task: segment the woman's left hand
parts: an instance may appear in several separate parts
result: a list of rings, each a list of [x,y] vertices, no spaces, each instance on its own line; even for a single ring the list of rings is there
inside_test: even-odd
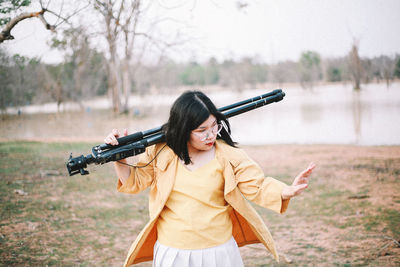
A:
[[[308,186],[308,182],[309,182],[308,178],[316,166],[313,162],[311,162],[308,167],[308,168],[303,171],[295,178],[291,186],[286,186],[282,191],[281,196],[283,200],[289,199],[302,193]]]

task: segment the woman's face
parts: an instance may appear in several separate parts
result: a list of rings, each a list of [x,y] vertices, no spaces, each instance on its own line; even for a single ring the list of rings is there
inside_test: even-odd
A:
[[[206,151],[212,149],[216,140],[217,134],[213,133],[212,129],[216,127],[217,123],[217,121],[214,115],[210,115],[207,120],[202,123],[199,127],[195,129],[191,132],[190,137],[188,144],[188,148],[189,152],[195,150]],[[203,141],[204,137],[206,137],[207,138]]]

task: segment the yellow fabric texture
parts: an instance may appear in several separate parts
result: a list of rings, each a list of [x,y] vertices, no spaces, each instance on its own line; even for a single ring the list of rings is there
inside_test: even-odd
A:
[[[202,249],[220,245],[228,241],[232,236],[232,222],[230,216],[230,207],[224,199],[224,179],[222,175],[222,168],[217,159],[215,158],[206,164],[192,171],[188,170],[181,162],[178,163],[174,186],[161,214],[158,220],[157,225],[158,240],[162,244],[170,247],[182,249]]]
[[[265,176],[262,170],[254,161],[250,159],[244,151],[230,146],[220,139],[216,141],[216,158],[222,167],[224,180],[224,199],[233,208],[230,214],[232,222],[232,234],[239,247],[249,244],[261,242],[278,262],[279,257],[272,237],[262,218],[258,214],[248,200],[279,213],[285,212],[290,200],[282,200],[281,192],[285,184],[273,178]],[[143,168],[131,168],[131,175],[123,185],[118,179],[117,190],[124,193],[135,194],[149,188],[149,220],[132,244],[125,261],[124,267],[141,262],[153,260],[153,247],[157,239],[157,223],[160,215],[171,193],[175,180],[177,167],[179,160],[176,154],[164,142],[148,147],[141,156],[137,165]]]

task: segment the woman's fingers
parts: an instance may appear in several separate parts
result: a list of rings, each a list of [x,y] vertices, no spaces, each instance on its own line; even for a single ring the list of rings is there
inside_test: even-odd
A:
[[[296,184],[308,184],[309,180],[309,178],[307,177],[302,177],[297,181],[298,183]]]
[[[314,169],[316,166],[317,165],[313,162],[311,162],[306,170],[308,174],[312,174],[311,173]]]
[[[281,196],[282,194],[282,199],[288,199],[298,195],[302,193],[308,186],[308,184],[301,184],[297,185],[293,185],[285,187],[282,191]]]
[[[287,199],[296,196],[300,194],[308,187],[309,177],[316,165],[315,163],[311,162],[308,167],[299,174],[294,180],[292,185],[290,186],[285,187],[283,191],[282,192],[282,197],[283,199]]]
[[[304,170],[295,178],[294,183],[295,184],[296,184],[307,182],[308,184],[308,178],[316,166],[316,164],[312,162],[311,162],[308,167]]]
[[[295,187],[294,190],[294,195],[297,195],[303,192],[308,186],[308,184],[301,184],[299,185],[293,187]]]
[[[311,162],[307,168],[299,175],[303,177],[308,177],[312,172],[315,167],[316,167],[315,163]]]
[[[293,186],[292,191],[293,189],[292,197],[295,196],[296,196],[302,193],[308,186],[308,184],[301,184]]]
[[[117,138],[119,137],[119,133],[117,129],[113,129],[109,135],[107,135],[107,136],[104,140],[105,143],[108,144],[114,145],[118,145],[118,143]]]
[[[104,141],[106,144],[117,145],[119,144],[117,138],[121,137],[119,132],[118,129],[112,129],[111,133],[104,139]],[[123,132],[123,136],[127,136],[128,134],[128,133],[127,129],[124,129]]]

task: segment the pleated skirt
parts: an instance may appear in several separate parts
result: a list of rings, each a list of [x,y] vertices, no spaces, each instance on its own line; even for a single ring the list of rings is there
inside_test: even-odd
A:
[[[202,249],[197,249],[191,250],[172,248],[161,244],[157,241],[154,247],[153,267],[244,267],[238,246],[234,238],[232,237],[225,243],[214,247]]]

